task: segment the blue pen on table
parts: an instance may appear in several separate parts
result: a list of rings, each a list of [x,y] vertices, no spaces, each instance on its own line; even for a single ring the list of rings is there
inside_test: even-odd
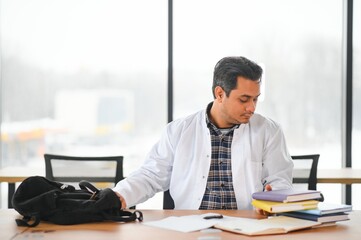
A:
[[[203,218],[207,220],[212,219],[219,219],[223,218],[223,215],[219,214],[217,215],[210,215],[203,217]]]

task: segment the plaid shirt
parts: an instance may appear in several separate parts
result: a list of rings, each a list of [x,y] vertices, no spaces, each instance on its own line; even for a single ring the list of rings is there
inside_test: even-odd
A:
[[[205,192],[199,209],[237,209],[237,205],[232,182],[231,159],[231,147],[234,129],[238,128],[239,124],[229,129],[218,129],[209,119],[209,114],[212,103],[207,106],[207,113],[206,117],[207,125],[210,131],[212,152],[211,159],[211,164]]]

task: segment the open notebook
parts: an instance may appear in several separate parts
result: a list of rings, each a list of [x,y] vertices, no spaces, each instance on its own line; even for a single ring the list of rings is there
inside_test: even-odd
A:
[[[225,216],[221,219],[213,219],[207,220],[203,218],[206,216],[212,215],[212,213],[208,213],[202,215],[174,216],[155,221],[143,222],[143,224],[150,226],[185,232],[191,232],[213,227],[216,228],[235,233],[253,236],[259,235],[282,234],[297,230],[310,228],[321,224],[313,221],[306,220],[283,216],[272,217],[265,219],[257,220],[259,219],[243,218]]]

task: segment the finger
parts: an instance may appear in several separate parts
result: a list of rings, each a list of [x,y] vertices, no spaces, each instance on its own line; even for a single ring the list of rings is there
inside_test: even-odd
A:
[[[272,191],[272,188],[270,184],[267,184],[265,187],[265,191]]]
[[[256,207],[256,212],[261,215],[268,216],[270,215],[270,213],[261,209],[257,208]]]
[[[265,216],[269,216],[270,213],[264,210],[261,210],[261,214]]]

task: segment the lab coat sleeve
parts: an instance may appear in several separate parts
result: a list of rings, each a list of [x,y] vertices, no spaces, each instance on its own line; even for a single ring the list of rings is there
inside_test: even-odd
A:
[[[173,147],[169,139],[169,125],[163,132],[160,140],[156,143],[148,154],[142,166],[123,180],[117,183],[113,190],[120,193],[123,197],[128,207],[141,203],[154,196],[158,192],[166,190],[169,188],[170,176],[172,170],[173,152]]]
[[[263,156],[263,169],[262,174],[263,178],[262,181],[263,185],[270,184],[273,190],[280,189],[285,189],[292,188],[292,178],[293,164],[292,159],[288,151],[286,144],[285,138],[282,130],[280,126],[276,123],[271,121],[267,130],[264,147]]]

